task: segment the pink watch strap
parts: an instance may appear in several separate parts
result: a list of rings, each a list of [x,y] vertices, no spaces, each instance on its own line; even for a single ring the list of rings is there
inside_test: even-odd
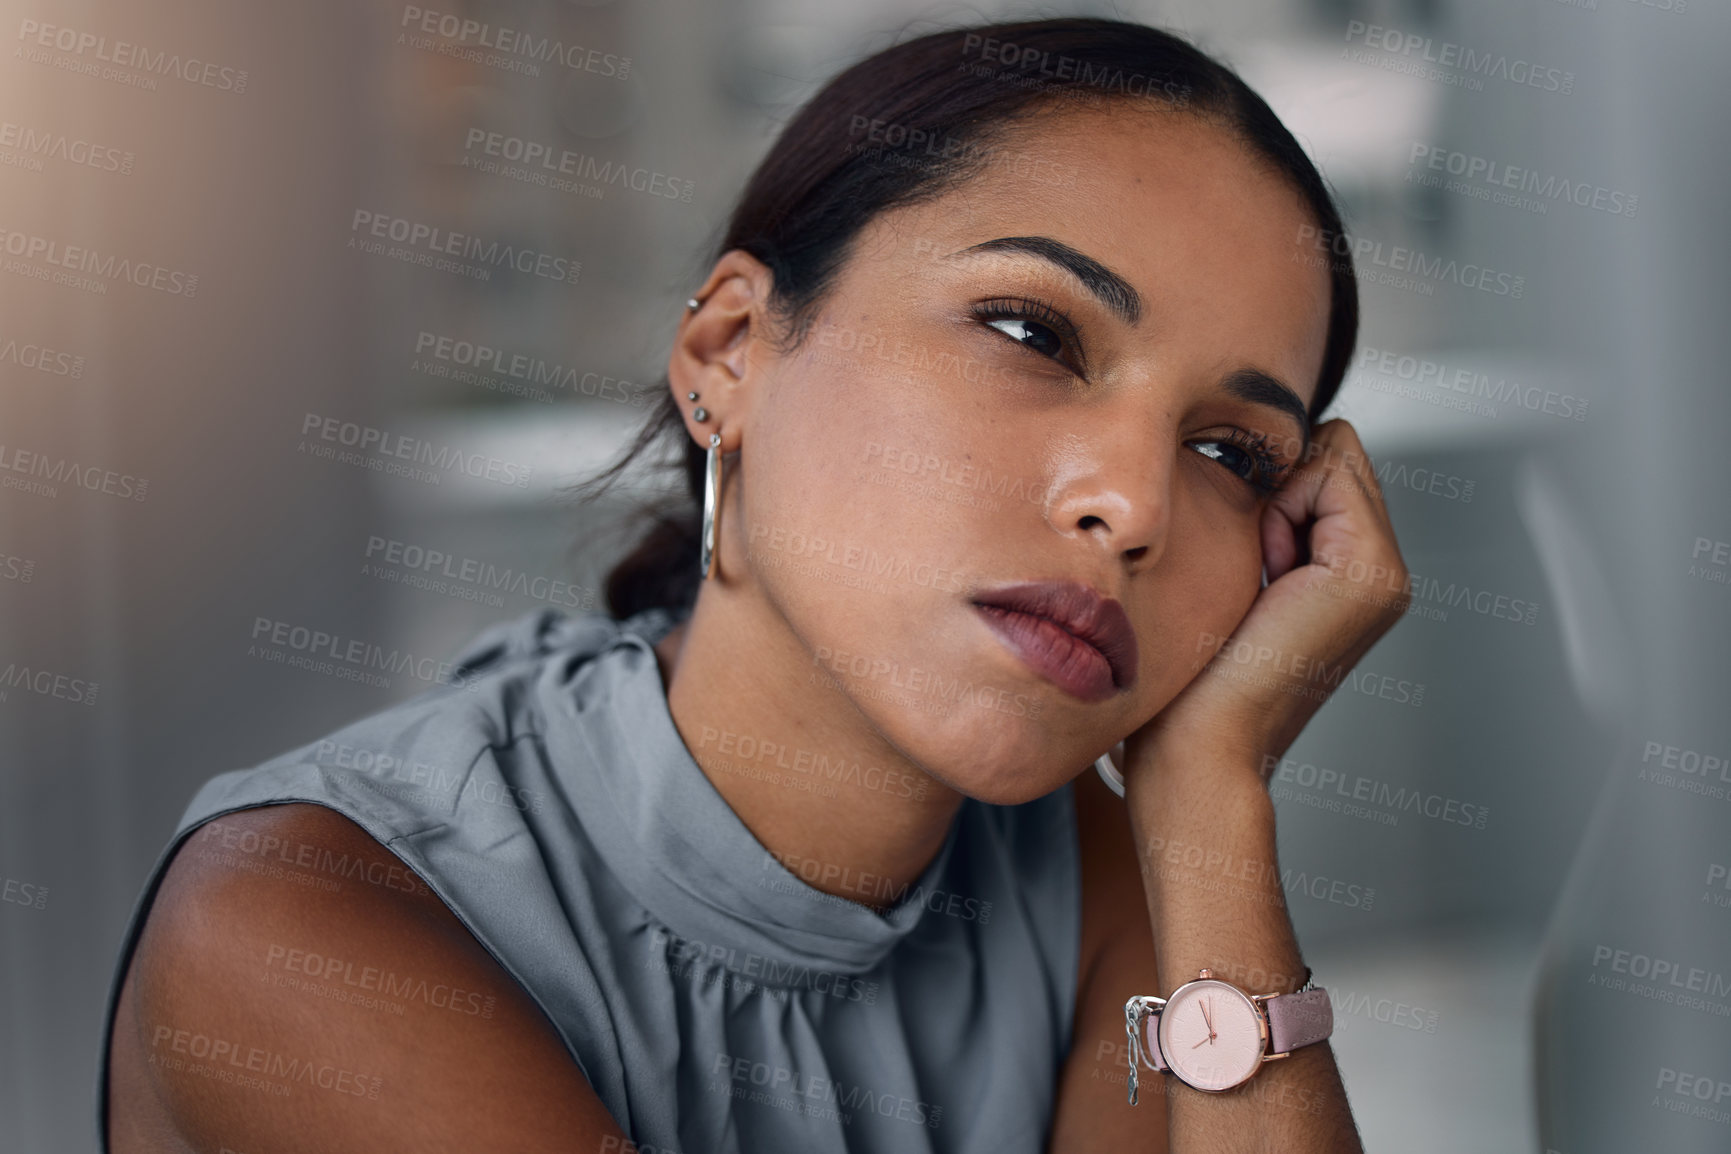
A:
[[[1331,1035],[1333,1022],[1331,1002],[1325,989],[1317,988],[1305,992],[1280,995],[1263,1003],[1268,1018],[1270,1033],[1270,1052],[1279,1054],[1326,1039]]]

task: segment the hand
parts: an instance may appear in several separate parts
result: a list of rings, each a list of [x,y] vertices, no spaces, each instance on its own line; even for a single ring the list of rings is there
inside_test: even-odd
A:
[[[1125,777],[1135,765],[1155,763],[1153,747],[1160,742],[1204,742],[1231,747],[1245,764],[1263,767],[1281,756],[1355,663],[1402,617],[1410,600],[1408,577],[1373,469],[1351,424],[1338,418],[1317,425],[1309,453],[1284,486],[1272,496],[1259,525],[1267,582],[1232,635],[1169,705],[1125,741]]]

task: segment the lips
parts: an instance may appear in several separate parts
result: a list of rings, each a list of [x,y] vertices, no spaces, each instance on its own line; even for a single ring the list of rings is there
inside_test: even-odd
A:
[[[987,624],[1032,670],[1074,695],[1088,701],[1102,700],[1134,683],[1138,667],[1137,637],[1120,602],[1101,597],[1081,582],[1045,581],[1013,585],[974,596],[973,603]]]

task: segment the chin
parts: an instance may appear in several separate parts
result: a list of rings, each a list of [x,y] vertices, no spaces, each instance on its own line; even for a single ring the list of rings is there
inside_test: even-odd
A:
[[[927,727],[900,746],[919,764],[948,787],[981,802],[999,805],[1018,805],[1042,797],[1074,778],[1088,755],[1070,755],[1048,748],[1052,735],[1037,721],[1001,719],[989,714],[980,718],[954,719],[937,732]]]

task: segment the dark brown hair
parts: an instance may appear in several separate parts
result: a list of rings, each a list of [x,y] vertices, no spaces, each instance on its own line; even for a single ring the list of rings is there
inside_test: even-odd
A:
[[[1159,105],[1210,118],[1232,131],[1294,186],[1312,211],[1321,237],[1342,235],[1341,216],[1318,170],[1266,103],[1231,70],[1177,36],[1144,25],[1101,18],[1063,18],[956,28],[908,40],[868,57],[838,74],[789,121],[750,178],[709,263],[738,248],[762,262],[774,276],[767,305],[798,348],[860,231],[880,213],[940,196],[1003,158],[1002,144],[1015,128],[1052,106],[1126,101]],[[605,588],[608,611],[618,619],[655,606],[685,613],[698,591],[698,519],[705,453],[685,432],[683,415],[663,376],[659,400],[638,435],[614,464],[579,489],[598,497],[655,444],[674,453],[688,494],[673,505],[649,509],[650,529],[608,575]],[[1359,301],[1350,257],[1330,261],[1331,309],[1322,369],[1309,414],[1314,422],[1339,389],[1356,339]]]

